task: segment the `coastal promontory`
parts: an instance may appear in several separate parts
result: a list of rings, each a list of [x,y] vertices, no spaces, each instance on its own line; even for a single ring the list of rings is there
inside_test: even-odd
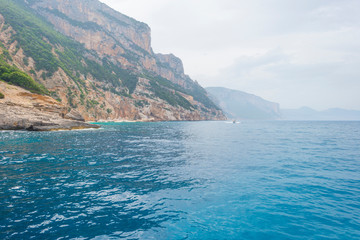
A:
[[[30,105],[35,106],[41,98],[52,106],[51,114],[56,109],[56,114],[64,113],[60,108],[80,116],[86,121],[171,121],[194,120],[222,120],[226,118],[222,111],[209,97],[205,89],[185,74],[182,61],[172,54],[164,54],[154,53],[151,46],[151,35],[149,26],[114,10],[97,0],[39,0],[35,1],[17,0],[12,1],[0,0],[0,67],[14,67],[18,69],[39,85],[41,89],[22,95]],[[30,122],[41,122],[46,125],[44,121],[39,119],[52,118],[41,111],[42,108],[33,107],[36,117],[25,114],[30,108],[20,107],[18,103],[9,108],[16,96],[9,96],[14,93],[0,91],[5,96],[1,101],[1,112],[7,117],[0,120],[3,124],[10,119],[17,119],[20,124],[28,117],[29,122],[22,127],[29,127]],[[11,82],[9,72],[3,71],[0,80],[28,90],[22,81]]]

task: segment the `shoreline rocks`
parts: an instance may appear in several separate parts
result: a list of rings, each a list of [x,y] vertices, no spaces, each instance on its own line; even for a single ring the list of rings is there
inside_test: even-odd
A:
[[[4,93],[5,97],[4,99],[0,99],[0,130],[17,130],[40,131],[70,130],[92,128],[99,128],[100,126],[84,122],[82,116],[75,111],[67,112],[66,107],[52,98],[51,97],[35,94],[16,86],[11,85],[0,81],[0,91]],[[62,116],[68,116],[65,118]]]
[[[40,131],[47,131],[70,130],[92,128],[98,128],[101,126],[79,121],[65,119],[58,115],[39,111],[35,109],[26,108],[19,106],[8,105],[0,103],[0,130],[17,130]]]

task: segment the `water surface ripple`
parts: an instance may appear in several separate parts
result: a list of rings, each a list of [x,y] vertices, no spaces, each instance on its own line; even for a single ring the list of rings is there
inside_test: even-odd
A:
[[[0,134],[0,239],[360,239],[360,122],[244,122],[237,124],[222,122],[167,122],[161,123],[132,123],[106,124],[99,130],[36,133],[7,131]]]

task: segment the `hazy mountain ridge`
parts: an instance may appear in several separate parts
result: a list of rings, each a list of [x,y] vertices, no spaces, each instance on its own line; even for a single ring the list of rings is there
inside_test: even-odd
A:
[[[121,119],[128,120],[194,120],[225,119],[224,115],[208,97],[206,91],[184,73],[181,60],[171,54],[154,54],[151,48],[150,29],[147,25],[117,12],[96,0],[47,0],[18,0],[12,1],[0,0],[0,40],[3,44],[2,49],[10,54],[6,61],[27,73],[37,81],[41,83],[50,91],[52,96],[60,101],[67,107],[76,109],[88,120],[110,119],[115,120]],[[54,26],[58,32],[54,31]]]
[[[338,108],[333,108],[322,111],[318,111],[308,107],[300,107],[302,108],[294,109],[282,109],[281,111],[282,115],[282,119],[287,120],[341,120],[360,120],[360,111],[358,110],[350,110]]]
[[[209,92],[209,93],[214,102],[218,104],[218,106],[222,108],[228,118],[235,119],[241,119],[264,120],[269,120],[280,119],[281,113],[280,115],[279,104],[267,101],[255,95],[246,93],[238,90],[234,90],[220,87],[209,87],[205,89]]]

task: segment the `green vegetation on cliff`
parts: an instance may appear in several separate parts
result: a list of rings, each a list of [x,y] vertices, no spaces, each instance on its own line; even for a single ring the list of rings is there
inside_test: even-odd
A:
[[[8,64],[3,60],[2,60],[0,56],[0,80],[2,80],[11,84],[19,86],[30,91],[34,93],[43,94],[48,94],[48,92],[46,88],[42,85],[36,82],[28,75],[17,68]]]
[[[148,73],[142,77],[150,80],[150,83],[151,89],[157,97],[166,101],[171,105],[174,106],[180,106],[184,108],[189,110],[194,108],[194,107],[189,101],[179,94],[179,92],[181,93],[188,94],[186,90],[183,88],[160,76],[154,76],[150,73]]]
[[[217,110],[221,110],[221,108],[220,108],[210,100],[205,89],[203,88],[195,82],[194,84],[193,82],[193,87],[187,91],[189,95],[193,96],[196,101],[203,103],[205,107],[210,108],[216,109]]]
[[[0,99],[3,99],[5,97],[4,94],[3,95],[0,91]]]
[[[7,51],[2,43],[0,43],[0,49],[2,53],[0,55],[0,80],[7,82],[11,84],[19,86],[30,91],[34,93],[43,94],[48,94],[48,90],[42,85],[33,80],[29,75],[22,71],[17,68],[17,67],[9,65],[6,61],[7,60],[11,60],[11,57],[8,51]],[[4,98],[2,93],[3,98]]]

